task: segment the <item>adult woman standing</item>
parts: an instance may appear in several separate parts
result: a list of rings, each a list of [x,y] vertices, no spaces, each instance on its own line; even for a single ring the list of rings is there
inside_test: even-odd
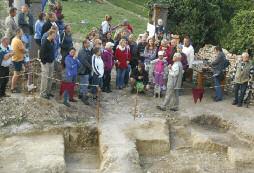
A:
[[[152,82],[152,75],[151,64],[150,62],[155,59],[156,59],[157,51],[157,45],[156,47],[155,42],[153,38],[150,38],[148,41],[148,43],[145,48],[144,52],[144,56],[145,60],[144,58],[145,70],[148,72],[149,76],[149,82]]]
[[[70,48],[74,47],[73,46],[73,42],[71,30],[71,26],[69,25],[65,25],[64,30],[64,32],[60,35],[61,53],[63,60],[62,58],[62,62],[66,61],[63,59],[68,55]]]
[[[122,89],[124,86],[124,79],[126,71],[128,67],[128,65],[131,59],[131,55],[130,51],[127,46],[127,41],[125,39],[121,39],[119,43],[119,44],[116,49],[115,56],[117,60],[116,64],[117,68],[116,86],[118,89]]]
[[[42,28],[45,22],[45,14],[41,12],[38,14],[38,19],[35,24],[35,33],[34,38],[36,43],[40,48],[41,44],[42,32]]]

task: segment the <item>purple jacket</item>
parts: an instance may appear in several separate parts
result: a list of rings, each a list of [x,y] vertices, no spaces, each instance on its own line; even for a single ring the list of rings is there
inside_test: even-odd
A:
[[[107,71],[111,71],[113,67],[114,63],[114,56],[112,51],[110,50],[105,49],[104,51],[103,49],[102,55],[102,59],[104,63],[104,70]]]

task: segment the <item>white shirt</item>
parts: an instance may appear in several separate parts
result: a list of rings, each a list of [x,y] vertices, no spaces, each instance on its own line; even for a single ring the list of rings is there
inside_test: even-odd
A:
[[[102,29],[102,33],[105,34],[110,31],[110,26],[108,22],[109,21],[103,21],[101,25]]]
[[[192,45],[191,45],[188,47],[187,47],[183,45],[183,47],[182,52],[187,56],[187,60],[188,62],[189,68],[192,68],[195,57],[194,53],[194,49]]]
[[[92,57],[92,63],[93,73],[94,73],[100,77],[98,78],[102,78],[104,74],[104,63],[101,57],[102,56],[98,56],[94,54]]]
[[[10,66],[12,62],[12,58],[7,59],[9,60],[2,60],[1,66],[5,67],[9,67]],[[3,51],[5,51],[7,53],[11,52],[12,50],[11,46],[9,44],[7,48],[5,47],[1,44],[0,46],[0,50]]]

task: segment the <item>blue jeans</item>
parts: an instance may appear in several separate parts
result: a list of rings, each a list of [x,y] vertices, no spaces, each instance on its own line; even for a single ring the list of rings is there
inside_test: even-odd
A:
[[[80,95],[85,96],[83,95],[87,95],[88,91],[89,77],[89,75],[80,75],[80,85],[81,83],[80,88]],[[81,85],[84,84],[86,85]]]
[[[216,76],[214,77],[215,89],[215,98],[219,100],[222,100],[223,99],[222,88],[221,86],[221,82],[218,76]]]
[[[101,89],[103,85],[103,78],[98,76],[99,75],[94,74],[93,76],[92,83],[94,85],[98,85]],[[97,88],[98,87],[94,86],[92,88],[92,92],[95,96],[97,89]]]
[[[119,88],[123,88],[124,86],[124,81],[125,77],[126,69],[122,69],[118,68],[117,70],[116,81],[116,87]]]
[[[125,72],[124,83],[126,85],[127,85],[129,80],[131,68],[131,65],[128,65],[128,67]]]

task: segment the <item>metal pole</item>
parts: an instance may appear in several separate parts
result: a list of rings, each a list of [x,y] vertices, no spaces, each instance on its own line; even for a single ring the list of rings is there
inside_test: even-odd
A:
[[[21,12],[21,8],[24,4],[25,6],[25,0],[14,0],[13,7],[17,8],[17,14],[15,18],[15,22],[18,23],[18,16]]]

